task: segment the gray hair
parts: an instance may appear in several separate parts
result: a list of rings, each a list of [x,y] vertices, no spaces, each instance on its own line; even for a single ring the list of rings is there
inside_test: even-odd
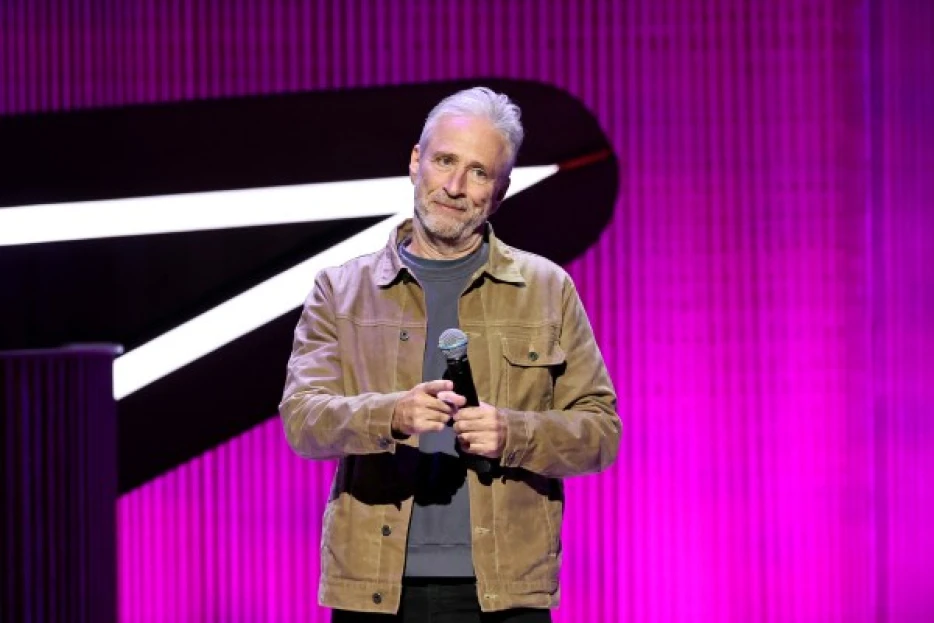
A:
[[[487,87],[474,87],[453,94],[445,98],[433,108],[427,117],[419,141],[419,148],[423,153],[429,136],[439,119],[444,116],[468,116],[487,118],[506,140],[509,152],[509,170],[513,166],[524,137],[524,132],[521,121],[521,110],[507,95],[495,92]]]

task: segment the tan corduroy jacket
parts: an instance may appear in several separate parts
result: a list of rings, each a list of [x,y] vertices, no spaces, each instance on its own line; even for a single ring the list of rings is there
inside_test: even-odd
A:
[[[480,400],[495,406],[506,417],[507,433],[503,456],[491,479],[468,470],[473,559],[481,608],[486,612],[516,607],[557,607],[564,492],[561,478],[604,470],[616,458],[621,428],[614,390],[576,289],[567,273],[549,260],[503,245],[488,228],[489,260],[471,279],[459,302],[460,327],[470,337],[468,355]],[[387,613],[398,611],[408,528],[412,509],[418,437],[394,440],[390,425],[395,401],[421,381],[427,316],[422,290],[398,257],[397,243],[411,233],[411,220],[397,229],[384,249],[319,273],[297,326],[280,411],[289,445],[301,456],[312,459],[340,459],[323,521],[319,602],[325,607]]]

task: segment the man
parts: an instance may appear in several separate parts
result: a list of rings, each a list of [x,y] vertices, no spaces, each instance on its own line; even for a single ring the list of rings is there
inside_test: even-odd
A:
[[[487,221],[502,202],[523,136],[519,109],[504,95],[477,87],[448,96],[431,111],[410,160],[409,173],[415,188],[414,218],[400,226],[383,250],[320,272],[298,323],[280,412],[288,442],[299,455],[312,459],[340,459],[323,522],[319,603],[334,609],[332,621],[550,621],[549,608],[557,607],[564,477],[600,471],[616,458],[620,432],[614,391],[574,285],[565,271],[549,261],[499,242]],[[445,361],[437,347],[439,333],[458,327],[469,337],[468,355],[481,405],[470,408],[444,377]],[[477,456],[493,465],[489,472],[477,468]]]

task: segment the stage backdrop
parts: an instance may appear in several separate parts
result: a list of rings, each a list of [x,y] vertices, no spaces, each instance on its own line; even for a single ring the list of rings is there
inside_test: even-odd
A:
[[[930,173],[934,168],[934,7],[924,0],[725,0],[533,1],[357,0],[345,2],[11,0],[0,8],[0,113],[8,114],[490,77],[533,79],[568,90],[597,116],[619,160],[619,190],[613,220],[586,254],[570,264],[617,387],[624,433],[618,464],[602,475],[569,481],[560,621],[923,621],[934,617],[934,537],[930,532],[934,398],[934,190]],[[121,621],[326,621],[317,605],[318,531],[333,465],[304,462],[289,453],[271,403],[266,423],[122,495],[118,511]],[[561,228],[562,222],[529,222],[529,228]],[[568,220],[588,208],[568,202]]]

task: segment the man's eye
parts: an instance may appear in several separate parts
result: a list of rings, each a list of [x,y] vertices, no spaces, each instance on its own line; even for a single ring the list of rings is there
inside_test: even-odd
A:
[[[482,169],[478,168],[474,168],[473,171],[475,177],[481,180],[485,180],[489,178],[486,171]]]
[[[439,156],[436,161],[440,164],[443,165],[448,166],[452,164],[454,159],[450,156]]]

